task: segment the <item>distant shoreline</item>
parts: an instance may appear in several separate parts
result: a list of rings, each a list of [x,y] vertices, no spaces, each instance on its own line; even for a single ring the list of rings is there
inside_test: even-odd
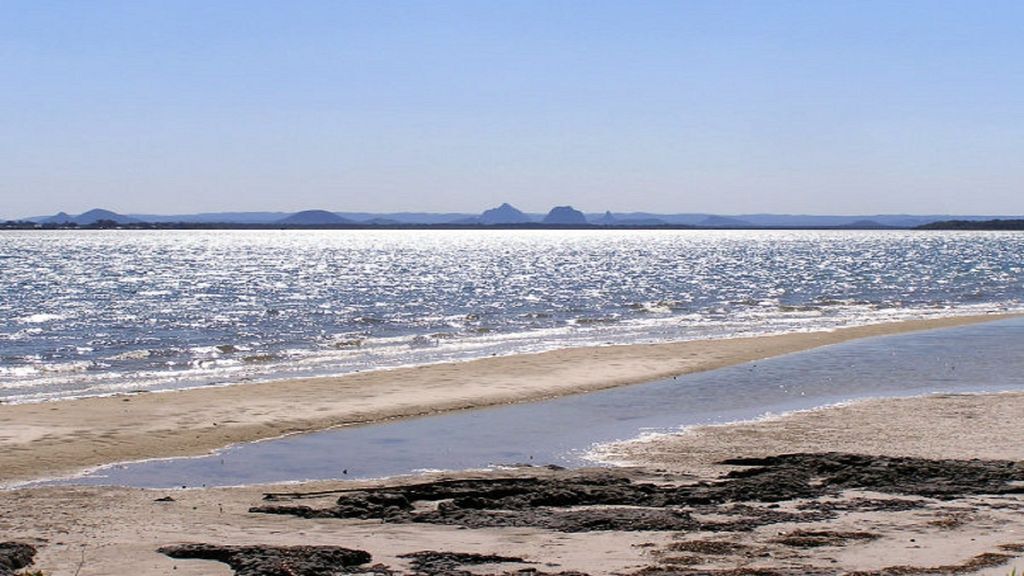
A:
[[[100,222],[84,225],[46,224],[24,221],[10,221],[0,223],[0,230],[39,231],[110,230],[484,230],[646,230],[742,231],[987,231],[1013,231],[1024,230],[1024,220],[1006,220],[972,221],[953,220],[936,222],[913,227],[877,225],[799,226],[708,226],[677,224],[640,225],[566,224],[523,223],[519,224],[459,224],[455,223],[429,224],[408,223],[390,224],[354,223],[313,225],[270,223],[249,223],[149,222],[127,223]]]
[[[31,222],[0,222],[0,230],[58,231],[91,230],[599,230],[708,230],[731,231],[754,230],[780,231],[793,230],[914,230],[919,228],[888,226],[768,226],[714,227],[678,224],[646,225],[553,224],[534,223],[485,225],[481,224],[365,224],[357,223],[310,225],[267,224],[259,223],[194,223],[190,222],[172,223],[148,222],[120,224],[99,223],[84,225],[42,224]]]

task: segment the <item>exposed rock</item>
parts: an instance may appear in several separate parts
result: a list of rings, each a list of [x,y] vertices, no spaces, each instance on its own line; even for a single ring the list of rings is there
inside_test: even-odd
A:
[[[680,485],[635,482],[621,473],[601,470],[569,471],[545,477],[488,478],[441,481],[341,493],[334,507],[316,509],[307,506],[275,505],[255,507],[250,511],[313,517],[379,519],[395,523],[414,522],[471,527],[528,526],[566,532],[606,530],[749,530],[762,525],[786,522],[805,522],[833,518],[839,510],[904,510],[925,506],[925,500],[893,499],[856,499],[844,502],[813,502],[796,514],[763,505],[771,502],[818,499],[852,489],[944,499],[968,495],[1022,493],[1024,466],[1009,461],[935,460],[827,453],[823,454],[793,454],[765,458],[728,460],[726,464],[751,467],[729,473],[723,480]],[[713,513],[740,517],[733,521],[699,521],[690,512]],[[436,502],[436,506],[414,507],[415,502]]]
[[[989,460],[934,460],[919,458],[873,456],[837,453],[819,454],[791,454],[762,458],[745,458],[726,460],[723,464],[754,467],[749,469],[730,473],[727,481],[745,479],[758,486],[767,478],[777,478],[782,473],[815,479],[813,491],[821,494],[834,493],[849,489],[867,489],[879,492],[947,499],[980,494],[997,495],[1024,493],[1024,487],[1016,483],[1024,480],[1024,464],[1011,461]]]
[[[462,566],[503,563],[524,563],[523,558],[468,553],[423,551],[400,555],[399,557],[411,559],[411,566],[416,574],[426,574],[433,575],[442,574],[449,575],[464,574],[469,575],[468,571],[461,571]]]
[[[364,551],[332,546],[300,546],[288,547],[266,546],[221,546],[209,544],[185,544],[183,545],[162,547],[157,551],[173,558],[215,560],[229,565],[237,576],[327,576],[342,574],[374,572],[373,568],[357,568],[370,562],[372,556]]]
[[[877,534],[866,532],[845,532],[821,530],[795,530],[771,541],[787,546],[805,548],[828,546],[843,546],[853,541],[868,541],[880,538]]]
[[[29,566],[33,563],[36,552],[35,547],[29,544],[17,542],[0,542],[0,576],[12,576],[17,571]]]

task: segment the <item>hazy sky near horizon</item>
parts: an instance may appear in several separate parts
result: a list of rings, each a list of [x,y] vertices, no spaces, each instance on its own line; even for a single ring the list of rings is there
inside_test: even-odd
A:
[[[175,213],[230,210],[479,211],[507,201],[526,211],[545,211],[555,204],[570,204],[587,211],[714,212],[1024,214],[1024,3],[1017,1],[793,1],[693,0],[633,2],[547,1],[123,1],[0,0],[0,217],[18,217],[102,207],[122,212]]]

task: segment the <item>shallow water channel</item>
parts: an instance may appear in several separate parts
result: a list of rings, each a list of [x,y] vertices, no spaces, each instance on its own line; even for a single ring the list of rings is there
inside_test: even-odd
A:
[[[863,398],[908,396],[935,393],[962,393],[1024,390],[1024,319],[1011,319],[970,326],[864,339],[707,372],[587,394],[542,401],[350,427],[230,447],[207,456],[112,465],[60,483],[122,485],[153,488],[233,485],[321,479],[382,477],[432,469],[455,470],[514,463],[555,464],[570,466],[593,464],[584,457],[595,444],[631,438],[650,432],[666,432],[692,425],[738,421]]]

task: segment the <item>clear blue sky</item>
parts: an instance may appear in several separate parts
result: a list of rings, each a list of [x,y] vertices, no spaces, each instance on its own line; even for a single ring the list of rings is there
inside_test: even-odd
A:
[[[970,1],[575,1],[345,2],[0,0],[0,218],[104,207],[123,212],[173,213],[224,210],[369,210],[478,211],[506,200],[529,212],[567,203],[589,211],[869,213],[1024,213],[1024,1]]]

